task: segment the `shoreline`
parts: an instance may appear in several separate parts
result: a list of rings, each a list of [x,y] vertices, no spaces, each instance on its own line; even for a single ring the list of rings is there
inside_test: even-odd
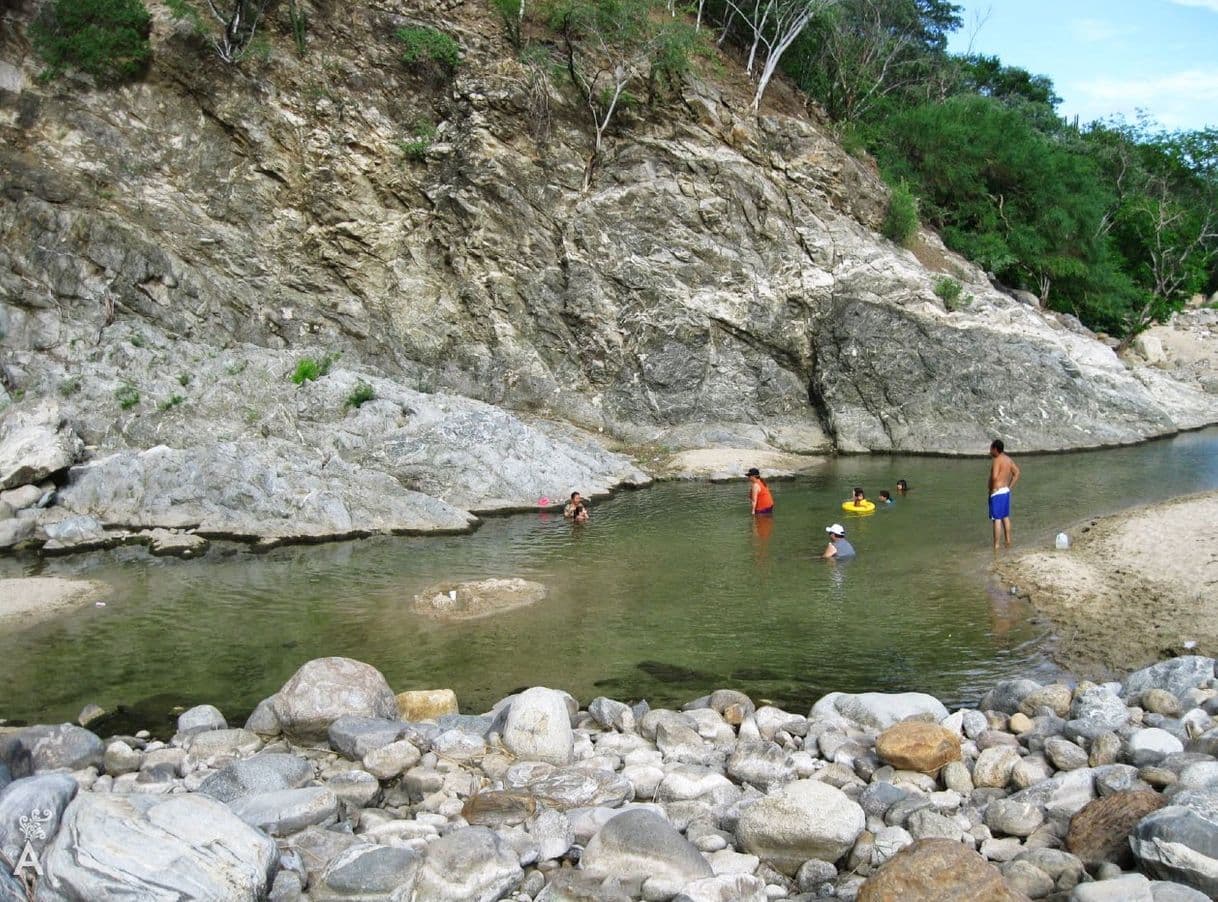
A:
[[[1160,659],[1180,654],[1213,654],[1218,651],[1218,497],[1218,491],[1209,491],[1133,508],[1115,514],[1081,520],[1066,530],[1071,542],[1070,550],[1026,551],[994,565],[993,571],[1050,622],[1055,639],[1049,646],[1052,659],[1073,674],[1119,676]]]
[[[1108,684],[1000,680],[975,705],[949,708],[923,692],[828,692],[808,708],[782,709],[726,687],[667,709],[600,696],[583,705],[563,690],[535,686],[501,699],[485,714],[462,713],[451,689],[394,690],[375,667],[346,657],[310,660],[239,725],[206,703],[181,712],[170,738],[111,733],[95,710],[88,729],[68,724],[0,729],[0,813],[15,817],[34,798],[46,808],[41,830],[14,871],[49,898],[163,894],[238,900],[352,899],[351,886],[372,889],[359,898],[438,900],[510,898],[519,902],[580,898],[763,902],[774,899],[986,898],[995,900],[1157,898],[1197,902],[1218,892],[1217,822],[1211,801],[1218,737],[1210,712],[1218,698],[1214,658],[1189,656],[1165,661]],[[171,859],[179,867],[151,873],[144,862]],[[4,873],[0,889],[25,889]]]
[[[48,577],[30,577],[0,578],[0,632],[14,632],[56,617],[94,601],[111,587],[97,580],[86,580],[52,576]]]

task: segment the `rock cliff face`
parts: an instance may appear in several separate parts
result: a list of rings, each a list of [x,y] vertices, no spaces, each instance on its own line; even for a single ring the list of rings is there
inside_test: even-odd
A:
[[[33,4],[8,9],[0,39],[0,344],[6,393],[27,401],[53,395],[94,456],[168,445],[190,460],[216,441],[258,443],[266,460],[365,468],[466,511],[519,506],[575,488],[596,492],[648,478],[604,445],[731,446],[809,453],[834,449],[980,453],[993,433],[1021,451],[1129,442],[1218,420],[1218,395],[1159,371],[1128,367],[1092,335],[1012,299],[926,234],[916,256],[877,235],[887,198],[869,165],[850,157],[778,86],[761,118],[745,116],[748,95],[730,62],[713,78],[694,77],[677,99],[622,120],[590,191],[581,191],[588,137],[572,98],[515,60],[482,2],[384,3],[310,9],[309,53],[301,59],[273,27],[270,59],[226,68],[153,2],[155,62],[144,82],[106,91],[69,79],[43,86],[24,35]],[[464,57],[454,82],[439,88],[404,69],[392,34],[402,24],[439,26],[459,39]],[[298,388],[287,379],[299,357],[342,353],[333,374]],[[961,280],[972,302],[949,313],[931,287],[941,272]],[[402,150],[425,119],[439,124],[424,161]],[[342,405],[358,378],[375,387],[376,401],[354,410]],[[88,506],[107,523],[122,518]]]

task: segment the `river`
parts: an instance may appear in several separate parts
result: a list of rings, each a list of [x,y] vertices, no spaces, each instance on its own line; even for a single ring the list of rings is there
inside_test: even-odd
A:
[[[0,561],[0,575],[84,575],[112,585],[104,607],[88,607],[0,638],[0,716],[11,721],[71,721],[85,703],[129,707],[132,721],[163,721],[175,705],[213,702],[234,720],[277,689],[300,664],[316,656],[347,655],[380,667],[394,689],[452,687],[466,711],[476,712],[521,686],[546,685],[571,691],[585,704],[597,695],[670,706],[725,685],[801,712],[826,690],[928,691],[950,704],[972,703],[998,679],[1016,675],[1050,678],[1058,673],[1045,655],[1049,637],[1018,600],[988,576],[991,535],[984,504],[988,460],[849,455],[829,460],[814,475],[772,483],[777,509],[771,522],[749,517],[746,484],[667,483],[595,503],[592,523],[575,527],[553,514],[536,513],[491,519],[473,536],[437,538],[388,537],[254,554],[239,546],[216,547],[201,560],[157,559],[137,547],[62,559]],[[1064,455],[1013,455],[1024,471],[1012,507],[1016,547],[1049,546],[1056,532],[1086,517],[1218,486],[1218,428],[1133,447]],[[550,596],[531,607],[457,625],[428,621],[409,610],[410,597],[432,582],[516,575],[546,583]],[[902,477],[912,488],[891,507],[863,517],[844,514],[838,504],[859,484],[873,497]],[[853,562],[822,562],[826,525],[842,522],[859,553]]]

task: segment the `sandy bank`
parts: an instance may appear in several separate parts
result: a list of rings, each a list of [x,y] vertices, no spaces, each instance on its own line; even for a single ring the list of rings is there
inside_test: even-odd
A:
[[[13,631],[56,615],[68,609],[94,600],[106,587],[105,583],[89,580],[79,580],[55,577],[0,579],[0,630]]]
[[[996,569],[1004,580],[1028,595],[1035,608],[1049,619],[1060,640],[1054,654],[1059,663],[1077,673],[1093,676],[1121,673],[1194,648],[1196,654],[1218,654],[1218,491],[1182,498],[1104,518],[1085,521],[1069,531],[1073,546],[1068,552],[1042,551],[1025,553],[1001,562]]]

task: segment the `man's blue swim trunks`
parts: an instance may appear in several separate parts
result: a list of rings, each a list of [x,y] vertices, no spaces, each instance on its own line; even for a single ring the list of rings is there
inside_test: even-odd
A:
[[[989,515],[991,520],[1001,520],[1010,516],[1011,498],[1011,493],[1009,489],[1001,489],[989,496]]]

